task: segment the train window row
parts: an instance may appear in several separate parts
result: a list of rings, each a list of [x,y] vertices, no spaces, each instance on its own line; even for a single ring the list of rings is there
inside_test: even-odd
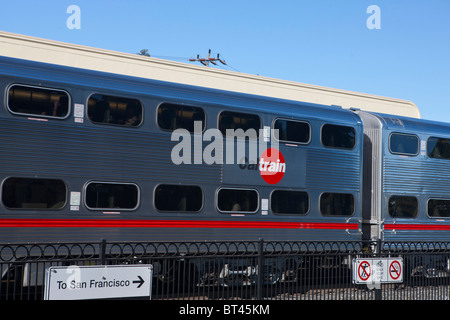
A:
[[[60,119],[68,118],[70,111],[70,97],[67,91],[16,84],[9,87],[7,106],[13,114],[28,115]],[[87,105],[87,116],[94,124],[115,125],[130,127],[137,127],[141,125],[143,120],[143,105],[139,100],[130,98],[99,94],[94,94],[89,97]],[[188,105],[171,103],[163,103],[158,106],[157,115],[157,123],[160,129],[170,131],[178,129],[185,129],[193,133],[195,121],[201,121],[203,130],[205,129],[206,113],[202,108]],[[256,137],[249,137],[250,139],[258,137],[262,126],[261,118],[256,114],[226,111],[221,111],[218,120],[218,128],[225,136],[227,129],[235,130],[241,129],[245,132],[252,128],[256,133]],[[295,120],[277,119],[273,123],[274,128],[279,130],[278,139],[283,142],[301,144],[308,144],[311,139],[311,128],[308,122]],[[356,132],[353,127],[327,124],[322,127],[321,139],[324,146],[334,148],[353,149],[356,143]],[[239,131],[234,133],[239,135]]]
[[[389,148],[391,153],[396,154],[412,156],[415,156],[419,154],[419,147],[420,141],[418,136],[410,134],[396,133],[391,133],[389,140]],[[427,141],[427,153],[430,158],[441,159],[445,159],[450,160],[450,139],[446,138],[434,137],[430,137]]]
[[[14,114],[20,114],[63,119],[69,116],[70,110],[70,96],[66,91],[62,90],[15,84],[9,87],[8,98],[8,108]],[[88,117],[93,123],[119,125],[135,127],[139,126],[143,120],[143,107],[139,100],[129,98],[98,94],[94,94],[89,97],[87,112]],[[163,103],[158,107],[157,122],[161,129],[171,131],[181,128],[194,132],[194,121],[201,121],[204,131],[206,116],[205,111],[199,107],[181,105],[170,103]],[[324,146],[334,148],[353,149],[356,143],[356,132],[353,127],[327,124],[322,127],[321,139]],[[274,128],[279,130],[279,140],[283,142],[305,144],[310,142],[311,127],[309,123],[302,121],[278,119],[274,122]],[[261,121],[258,115],[226,111],[223,111],[219,116],[219,130],[225,135],[227,129],[242,129],[246,131],[253,128],[258,135],[261,127]],[[419,154],[420,141],[417,135],[400,133],[391,133],[389,140],[389,146],[391,153],[396,154],[413,156]],[[450,159],[450,138],[430,137],[427,142],[427,151],[429,158]]]
[[[389,198],[388,209],[389,215],[394,218],[416,218],[419,210],[419,206],[418,199],[413,196],[404,196],[394,195]],[[427,213],[429,217],[436,218],[450,218],[450,199],[434,199],[432,198],[428,200],[427,207]]]
[[[67,202],[67,186],[61,179],[16,178],[7,178],[2,186],[2,202],[9,209],[62,209]],[[140,193],[137,184],[127,183],[89,182],[85,190],[85,203],[87,208],[91,210],[105,210],[109,209],[134,210],[139,206]],[[158,211],[165,212],[198,212],[202,209],[204,201],[202,189],[198,186],[191,186],[162,184],[157,186],[155,190],[155,206]],[[254,213],[258,210],[259,196],[257,190],[247,189],[220,188],[217,194],[217,209],[223,213]],[[308,214],[310,207],[310,201],[308,193],[303,191],[274,190],[271,195],[271,210],[274,214],[303,215]],[[355,202],[352,194],[336,193],[323,193],[320,197],[320,213],[325,216],[352,216],[355,209]],[[413,196],[406,196],[394,195],[389,198],[388,209],[389,215],[394,218],[416,218],[418,213],[418,199]],[[430,217],[450,217],[450,199],[429,199],[427,206],[427,212]]]
[[[3,205],[10,209],[22,209],[37,210],[41,209],[54,210],[62,209],[67,203],[68,192],[66,184],[62,180],[56,179],[22,178],[12,177],[3,181],[1,194]],[[85,197],[84,201],[87,208],[91,210],[135,210],[139,207],[140,192],[139,187],[134,183],[88,182],[85,188]],[[198,212],[202,209],[204,202],[203,190],[198,186],[161,184],[155,188],[154,203],[157,210],[161,212]],[[220,213],[254,213],[258,211],[260,201],[258,192],[253,189],[227,188],[220,188],[217,193],[217,208]],[[310,207],[310,199],[308,193],[303,191],[279,190],[274,190],[271,195],[271,211],[275,214],[298,215],[305,215],[309,213]],[[355,202],[353,194],[329,193],[323,193],[320,198],[320,212],[325,216],[352,216],[355,209]]]

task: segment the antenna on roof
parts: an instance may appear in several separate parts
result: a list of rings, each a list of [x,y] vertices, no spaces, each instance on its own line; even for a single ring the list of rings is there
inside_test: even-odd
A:
[[[211,63],[215,65],[217,65],[217,61],[223,64],[224,65],[226,65],[225,61],[221,59],[219,54],[217,54],[217,58],[212,58],[211,55],[211,50],[210,48],[208,54],[207,58],[200,58],[200,56],[198,54],[196,59],[189,59],[189,61],[194,62],[199,62],[208,67],[209,67],[209,63]]]

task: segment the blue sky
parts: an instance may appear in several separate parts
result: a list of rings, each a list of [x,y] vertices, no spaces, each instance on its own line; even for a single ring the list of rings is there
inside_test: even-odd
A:
[[[450,122],[450,0],[318,0],[312,1],[292,0],[263,1],[259,0],[196,1],[176,0],[18,0],[0,2],[0,30],[72,43],[131,53],[147,48],[152,56],[183,62],[198,55],[205,58],[210,48],[214,54],[219,53],[228,65],[224,69],[317,85],[410,100],[419,106],[422,118]],[[69,29],[66,24],[71,15],[66,9],[71,5],[77,5],[80,9],[80,29]],[[372,15],[366,9],[375,4],[380,10],[380,29],[368,29],[366,22]]]

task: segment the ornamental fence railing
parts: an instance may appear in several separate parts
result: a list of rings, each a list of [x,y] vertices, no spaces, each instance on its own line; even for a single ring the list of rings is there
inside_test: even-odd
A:
[[[105,241],[94,243],[46,243],[0,244],[0,267],[2,278],[0,290],[0,300],[39,300],[48,299],[50,270],[57,267],[68,268],[91,266],[132,266],[151,265],[150,294],[139,299],[164,300],[359,300],[450,300],[450,243],[402,242],[390,243],[384,242],[372,243],[350,242],[273,242],[260,240],[253,242],[198,242],[176,243],[116,243]],[[69,276],[66,281],[59,281],[59,288],[64,287],[74,290],[88,290],[91,283]],[[117,286],[139,286],[140,280],[120,282],[105,281],[104,292],[118,289]]]

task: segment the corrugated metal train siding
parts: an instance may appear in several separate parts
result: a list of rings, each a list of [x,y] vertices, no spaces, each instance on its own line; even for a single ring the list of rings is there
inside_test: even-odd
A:
[[[315,149],[317,150],[310,149],[307,153],[307,165],[306,188],[319,188],[323,190],[330,189],[328,190],[355,191],[360,191],[361,185],[361,156],[353,152],[338,150],[327,149],[323,150]]]
[[[450,196],[450,163],[443,161],[428,158],[425,162],[424,159],[418,158],[413,159],[409,158],[396,158],[396,159],[385,157],[384,162],[384,169],[385,171],[383,189],[384,192],[397,193],[401,194],[410,193],[417,195],[424,194],[438,196]]]
[[[181,182],[188,181],[199,183],[219,183],[222,178],[222,165],[217,165],[202,166],[198,165],[176,165],[172,163],[171,156],[172,147],[178,142],[170,142],[170,135],[128,130],[125,133],[123,128],[106,128],[100,131],[88,127],[67,129],[64,125],[60,125],[53,123],[42,123],[32,120],[12,120],[4,121],[0,128],[2,156],[2,166],[0,170],[8,174],[19,172],[23,174],[39,174],[60,177],[75,175],[101,179],[137,180],[164,181],[176,180]],[[117,136],[117,130],[123,130],[122,136]]]

